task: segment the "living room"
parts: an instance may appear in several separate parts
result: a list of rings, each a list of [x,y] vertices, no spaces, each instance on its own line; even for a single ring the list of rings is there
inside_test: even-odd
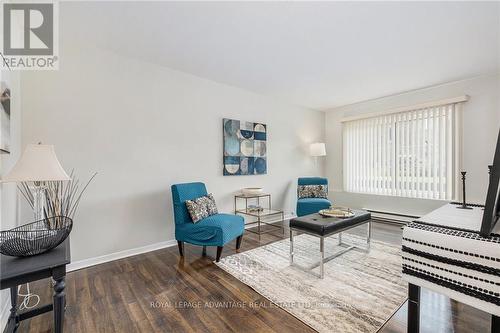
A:
[[[498,209],[493,189],[498,178],[496,158],[500,119],[500,4],[496,2],[139,2],[47,2],[51,7],[22,7],[15,1],[2,2],[2,17],[10,17],[2,32],[1,204],[2,260],[1,326],[20,332],[275,332],[491,332],[500,327],[500,268],[498,264]],[[476,270],[455,272],[451,265],[469,260],[444,257],[445,266],[427,262],[405,240],[418,238],[415,220],[444,228],[433,213],[463,200],[467,209],[456,209],[439,217],[449,230],[460,230],[480,240],[482,257],[497,258],[490,264],[475,261]],[[28,233],[44,232],[45,237],[53,236],[56,229],[67,232],[54,249],[8,256],[9,239],[31,246],[37,242],[14,229],[41,220]],[[406,260],[461,274],[458,289],[409,274]],[[47,33],[36,28],[51,22],[51,53],[17,53],[23,40],[37,38],[45,46]],[[44,277],[36,267],[59,253],[63,256],[57,273],[52,264]],[[31,276],[3,264],[25,265]],[[485,284],[468,287],[464,275]],[[50,302],[41,313],[22,314]],[[492,294],[486,298],[475,294],[481,288]],[[28,66],[29,54],[39,59],[34,66]],[[65,230],[50,227],[52,222],[66,224]],[[19,12],[36,12],[27,21]]]

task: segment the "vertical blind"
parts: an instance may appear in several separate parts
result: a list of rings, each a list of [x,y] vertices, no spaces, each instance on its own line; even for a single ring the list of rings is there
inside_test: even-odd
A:
[[[461,103],[454,103],[345,122],[343,127],[344,177],[345,191],[354,192],[421,198],[453,200],[455,197],[455,181],[457,172],[457,113]]]

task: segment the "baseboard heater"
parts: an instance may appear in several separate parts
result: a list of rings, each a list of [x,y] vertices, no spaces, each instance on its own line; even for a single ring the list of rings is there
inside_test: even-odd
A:
[[[369,211],[372,215],[372,220],[379,222],[400,224],[403,225],[413,221],[416,219],[420,218],[420,216],[406,214],[395,212],[385,211],[368,208],[363,208],[364,210]]]

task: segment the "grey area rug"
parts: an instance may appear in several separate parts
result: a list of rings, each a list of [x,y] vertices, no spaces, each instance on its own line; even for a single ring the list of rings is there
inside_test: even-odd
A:
[[[372,241],[370,252],[368,253],[354,249],[330,261],[325,264],[325,276],[323,280],[299,268],[289,264],[289,240],[285,239],[265,246],[223,258],[217,265],[265,297],[314,329],[320,332],[376,332],[407,298],[407,284],[401,280],[401,258],[400,247],[382,242]],[[302,266],[310,266],[319,260],[319,238],[303,234],[294,238],[294,262]],[[337,244],[337,240],[334,236],[325,239],[325,257],[342,250]],[[343,233],[343,242],[364,244],[363,238]],[[319,266],[312,271],[319,274]]]

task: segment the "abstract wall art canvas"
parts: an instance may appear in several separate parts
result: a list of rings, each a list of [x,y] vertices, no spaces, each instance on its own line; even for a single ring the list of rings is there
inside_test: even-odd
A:
[[[10,105],[11,94],[10,90],[7,86],[6,82],[2,81],[0,84],[0,152],[5,153],[10,153],[10,114],[11,110]]]
[[[267,173],[267,126],[262,123],[249,122],[231,119],[223,119],[223,175],[227,176],[232,175],[261,175]]]

